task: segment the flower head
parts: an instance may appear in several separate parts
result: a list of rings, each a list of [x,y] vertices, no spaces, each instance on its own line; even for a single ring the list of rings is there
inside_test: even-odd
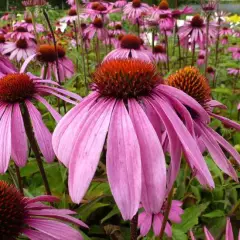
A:
[[[26,1],[22,1],[22,5],[26,7],[43,6],[47,4],[47,1],[45,0],[24,0]]]
[[[160,76],[156,71],[156,67],[149,62],[137,59],[117,59],[104,62],[100,65],[93,77],[92,93],[88,96],[77,106],[64,116],[55,129],[53,136],[53,147],[58,158],[69,170],[69,192],[73,201],[79,203],[87,190],[95,173],[105,142],[107,147],[106,160],[107,175],[112,193],[124,219],[131,219],[138,211],[140,202],[148,214],[159,214],[165,199],[166,188],[171,189],[175,180],[180,162],[182,149],[186,149],[188,155],[194,163],[194,167],[204,176],[204,180],[211,186],[214,184],[206,164],[194,139],[184,125],[179,116],[186,116],[180,111],[176,111],[174,105],[179,103],[177,110],[185,108],[183,103],[191,107],[198,113],[200,117],[205,119],[207,115],[203,108],[193,99],[181,91],[163,84]],[[162,147],[162,131],[157,123],[162,124],[170,142],[169,151],[173,159],[169,167],[170,171],[167,187],[165,158]],[[176,95],[181,96],[179,101]]]
[[[58,239],[64,237],[69,237],[72,239],[82,239],[80,233],[76,230],[67,225],[67,223],[73,223],[79,226],[87,228],[87,225],[81,221],[69,215],[75,214],[75,212],[65,209],[59,210],[44,204],[39,201],[48,202],[55,202],[59,200],[55,197],[49,196],[40,196],[32,199],[22,196],[20,192],[12,185],[10,185],[4,181],[0,181],[0,224],[1,222],[0,230],[0,234],[3,239],[16,239],[19,237],[25,237],[43,239],[51,238],[53,237]]]

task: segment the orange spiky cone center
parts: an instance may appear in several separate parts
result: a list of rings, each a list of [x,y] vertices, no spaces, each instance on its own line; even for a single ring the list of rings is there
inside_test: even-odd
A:
[[[207,101],[209,101],[211,92],[208,82],[205,76],[202,75],[197,68],[188,66],[176,72],[176,73],[169,76],[167,81],[170,86],[177,88],[181,90],[186,93],[193,98],[200,104],[204,107]]]
[[[120,59],[116,60],[112,60],[104,62],[96,71],[94,74],[93,79],[95,90],[99,92],[102,96],[107,97],[111,97],[119,99],[137,98],[143,96],[148,96],[154,87],[158,85],[162,81],[160,77],[156,72],[156,68],[152,63],[148,63],[137,59]]]
[[[56,61],[57,57],[57,53],[56,53],[54,45],[44,44],[39,46],[37,52],[38,52],[37,59],[42,62],[47,63]]]
[[[192,18],[191,23],[192,27],[200,28],[203,27],[204,22],[200,15],[196,15]]]

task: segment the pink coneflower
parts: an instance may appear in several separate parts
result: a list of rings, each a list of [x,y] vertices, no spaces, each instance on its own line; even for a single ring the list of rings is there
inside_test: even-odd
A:
[[[191,21],[186,21],[184,25],[185,26],[180,27],[178,33],[180,39],[184,39],[188,37],[190,38],[192,43],[202,45],[204,41],[206,33],[206,24],[204,23],[204,19],[199,15],[195,15],[192,19]],[[216,26],[218,25],[211,23],[210,22],[209,29],[209,39],[214,38],[212,39],[216,38],[217,33]]]
[[[24,39],[26,40],[35,39],[34,35],[27,31],[27,29],[23,27],[16,27],[14,31],[12,32],[10,32],[5,35],[6,39],[13,39],[15,40]]]
[[[54,154],[51,143],[51,134],[43,122],[39,112],[32,102],[38,101],[45,105],[56,121],[59,121],[61,117],[55,110],[42,96],[48,94],[57,96],[57,97],[69,102],[76,103],[66,97],[71,97],[78,100],[80,98],[65,90],[58,88],[58,84],[52,81],[38,78],[29,73],[13,73],[12,72],[0,78],[0,113],[1,117],[0,126],[1,133],[0,138],[1,155],[0,162],[0,173],[6,172],[11,156],[17,165],[21,167],[25,165],[28,157],[28,148],[27,139],[23,122],[21,106],[24,104],[28,112],[31,119],[35,137],[39,145],[41,151],[47,162],[52,162],[54,158]]]
[[[162,207],[161,212],[160,212],[156,214],[150,214],[144,211],[139,214],[138,219],[138,227],[140,228],[140,232],[141,236],[146,236],[150,230],[152,225],[153,231],[155,236],[159,236],[163,221],[164,217],[164,214],[166,210],[166,202],[165,202]],[[171,223],[180,223],[181,221],[181,216],[184,212],[182,208],[181,209],[182,203],[181,201],[173,200],[171,204],[171,206],[169,214],[169,220],[166,225],[165,232],[170,239],[172,236],[172,229],[171,224],[168,222],[171,221]]]
[[[72,6],[75,6],[76,4],[75,0],[67,0],[67,3]]]
[[[9,60],[9,59],[0,54],[0,77],[1,77],[9,73],[13,73],[17,71],[16,70],[15,68]]]
[[[22,60],[25,60],[30,56],[36,53],[36,43],[31,40],[21,39],[20,39],[15,42],[6,42],[6,43],[3,47],[3,49],[2,54],[9,55],[9,59],[11,60],[16,59],[18,62]]]
[[[167,33],[167,35],[171,35],[172,33],[172,31],[174,27],[174,20],[171,16],[171,14],[167,15],[169,14],[166,14],[162,15],[164,14],[160,15],[159,22],[159,27],[160,33],[164,34]]]
[[[1,20],[5,21],[9,21],[7,20],[11,19],[11,14],[7,12],[5,13],[4,14],[1,18]]]
[[[109,25],[109,27],[113,28],[110,30],[110,32],[111,34],[116,35],[124,35],[126,33],[122,26],[122,23],[120,22],[111,22]]]
[[[223,36],[221,40],[221,44],[223,45],[227,45],[229,43],[228,36]]]
[[[218,3],[218,0],[202,0],[200,1],[201,5],[203,11],[209,13],[209,12],[213,12],[216,8]]]
[[[233,34],[233,30],[227,27],[222,27],[224,28],[221,28],[219,32],[220,36],[224,36],[231,35]]]
[[[203,54],[199,54],[197,60],[197,65],[200,66],[204,65],[205,63],[205,56],[207,56]]]
[[[108,32],[104,27],[104,26],[103,22],[101,18],[95,18],[93,22],[85,29],[83,33],[88,36],[89,39],[91,39],[96,35],[97,38],[101,40],[103,40],[107,38],[108,36]]]
[[[238,60],[240,60],[240,47],[234,47],[236,48],[232,48],[232,55],[233,59]]]
[[[66,16],[62,18],[58,21],[63,22],[64,22],[68,24],[71,23],[76,22],[78,17],[77,14],[77,12],[76,7],[71,7],[71,8],[68,12],[68,16]]]
[[[216,115],[212,111],[214,107],[223,106],[216,101],[211,99],[210,95],[211,91],[206,78],[194,67],[186,67],[181,69],[176,73],[169,76],[168,80],[168,84],[183,91],[192,97],[202,105],[206,110],[209,116],[213,117],[223,122],[224,124],[237,129],[240,130],[240,125],[233,121],[224,117]],[[198,116],[190,108],[189,112],[194,120],[191,126],[193,131],[195,132],[196,137],[208,151],[217,165],[224,172],[230,176],[237,181],[237,175],[234,169],[229,161],[226,157],[222,149],[225,149],[240,165],[240,156],[236,150],[220,135],[207,125],[207,123],[199,120]],[[200,182],[204,185],[204,180],[202,180],[200,175],[197,174]]]
[[[234,33],[234,37],[240,38],[240,30],[235,30]]]
[[[45,0],[24,0],[26,1],[22,1],[22,5],[26,7],[43,6],[47,4],[47,1]]]
[[[158,46],[154,46],[153,51],[153,56],[155,60],[157,63],[160,62],[167,62],[167,56],[165,47],[164,47],[161,45],[156,45]]]
[[[240,68],[228,68],[227,70],[229,75],[238,76],[240,76]]]
[[[161,15],[167,15],[171,16],[171,12],[173,11],[170,10],[168,2],[166,0],[162,0],[157,7],[153,8],[152,11],[152,18],[159,19],[159,15],[161,18]]]
[[[180,15],[192,14],[193,12],[193,11],[192,7],[189,7],[187,6],[182,9],[176,9],[172,10],[171,14],[172,18],[177,19],[178,19],[182,16]]]
[[[148,4],[140,2],[142,1],[140,0],[134,0],[131,2],[127,3],[127,4],[123,9],[123,16],[124,18],[129,20],[134,23],[136,23],[141,17],[143,15],[149,11],[150,11],[150,8]]]
[[[123,8],[127,3],[127,1],[125,0],[118,0],[114,3],[114,7],[119,8]]]
[[[18,22],[14,24],[14,28],[21,27],[25,28],[25,30],[26,28],[28,32],[34,32],[34,26],[32,22],[32,18],[28,17],[24,19],[24,22]],[[40,24],[36,23],[35,25],[37,33],[38,32],[44,32],[45,29],[44,28],[42,24]]]
[[[214,67],[208,66],[206,70],[207,76],[207,77],[211,79],[211,80],[214,79],[216,71],[216,69],[212,68]]]
[[[140,38],[134,35],[128,34],[129,35],[125,35],[121,38],[120,47],[112,51],[106,56],[105,55],[104,61],[106,61],[112,59],[125,59],[129,58],[140,59],[144,61],[151,61],[153,60],[153,56],[151,52],[142,48],[142,42]]]
[[[79,203],[87,190],[96,170],[105,141],[107,145],[106,162],[107,174],[113,196],[125,220],[130,219],[135,215],[139,208],[140,199],[145,210],[154,214],[159,213],[165,198],[166,184],[166,169],[163,151],[160,141],[162,141],[161,132],[158,123],[162,122],[167,131],[167,136],[170,142],[170,153],[173,163],[181,161],[181,148],[185,149],[187,155],[194,163],[196,170],[203,174],[210,186],[214,185],[211,175],[195,141],[184,125],[179,117],[184,115],[180,110],[183,106],[183,102],[188,106],[192,106],[201,117],[208,117],[202,107],[193,99],[181,91],[163,84],[160,76],[156,72],[156,68],[153,64],[136,59],[122,59],[103,62],[93,76],[93,92],[83,100],[80,104],[65,115],[57,126],[53,135],[53,147],[58,158],[69,170],[69,192],[73,202]],[[177,114],[172,104],[178,103],[181,105]],[[176,94],[169,94],[169,90],[173,89]],[[181,101],[177,100],[176,96],[181,96]],[[172,171],[177,171],[176,166]]]
[[[47,62],[47,70],[44,66],[42,69],[42,76],[41,74],[42,78],[46,70],[46,78],[51,80],[52,76],[51,78],[52,73],[54,73],[56,79],[58,79],[57,64],[56,65],[57,55],[55,51],[55,47],[53,45],[49,45],[45,44],[46,45],[40,45],[37,52],[37,59],[46,64]],[[66,57],[66,52],[64,48],[58,44],[57,48],[58,54],[58,62],[59,72],[60,82],[64,82],[66,79],[71,78],[74,74],[75,70],[73,69],[75,68],[73,63],[70,59]]]
[[[75,239],[84,240],[80,233],[80,232],[69,226],[68,224],[74,224],[80,227],[88,228],[88,226],[80,220],[70,216],[77,213],[67,209],[56,209],[48,205],[43,204],[42,202],[51,203],[59,201],[56,197],[44,195],[33,198],[24,197],[14,186],[0,180],[0,219],[1,223],[0,234],[2,239],[16,239],[26,237],[33,240],[40,239]]]
[[[89,19],[94,20],[96,18],[101,18],[105,21],[109,19],[109,14],[112,13],[119,11],[121,9],[114,8],[116,9],[114,9],[112,4],[105,4],[98,2],[94,2],[96,3],[92,3],[91,8],[85,8],[85,13],[81,15],[85,17],[83,18],[91,18]]]
[[[230,240],[234,240],[234,236],[232,226],[230,220],[230,218],[227,218],[226,229],[225,234],[225,238],[223,239]],[[208,240],[214,240],[214,238],[208,229],[204,226],[204,231],[205,239]],[[192,231],[190,231],[190,234],[191,240],[196,240]],[[240,230],[239,232],[238,239],[240,239]]]

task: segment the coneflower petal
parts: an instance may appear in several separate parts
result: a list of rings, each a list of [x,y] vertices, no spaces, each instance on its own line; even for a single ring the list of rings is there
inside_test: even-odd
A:
[[[138,210],[140,202],[141,194],[141,160],[140,149],[137,136],[135,132],[134,127],[128,113],[126,108],[122,100],[117,101],[113,111],[111,120],[107,142],[108,147],[106,160],[107,172],[108,177],[110,186],[115,200],[122,214],[124,220],[129,220],[135,215]]]

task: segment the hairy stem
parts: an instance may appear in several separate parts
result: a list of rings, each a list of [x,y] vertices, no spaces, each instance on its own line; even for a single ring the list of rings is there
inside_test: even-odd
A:
[[[37,142],[35,138],[34,134],[30,117],[28,110],[25,104],[23,104],[23,116],[24,124],[27,136],[31,147],[34,154],[36,158],[39,169],[42,177],[46,192],[49,195],[51,195],[51,191],[44,168],[41,157],[41,154],[39,150]]]
[[[15,165],[16,174],[18,182],[18,187],[21,194],[24,195],[23,187],[22,180],[20,173],[20,169],[19,168],[16,164],[17,163],[14,163]]]

